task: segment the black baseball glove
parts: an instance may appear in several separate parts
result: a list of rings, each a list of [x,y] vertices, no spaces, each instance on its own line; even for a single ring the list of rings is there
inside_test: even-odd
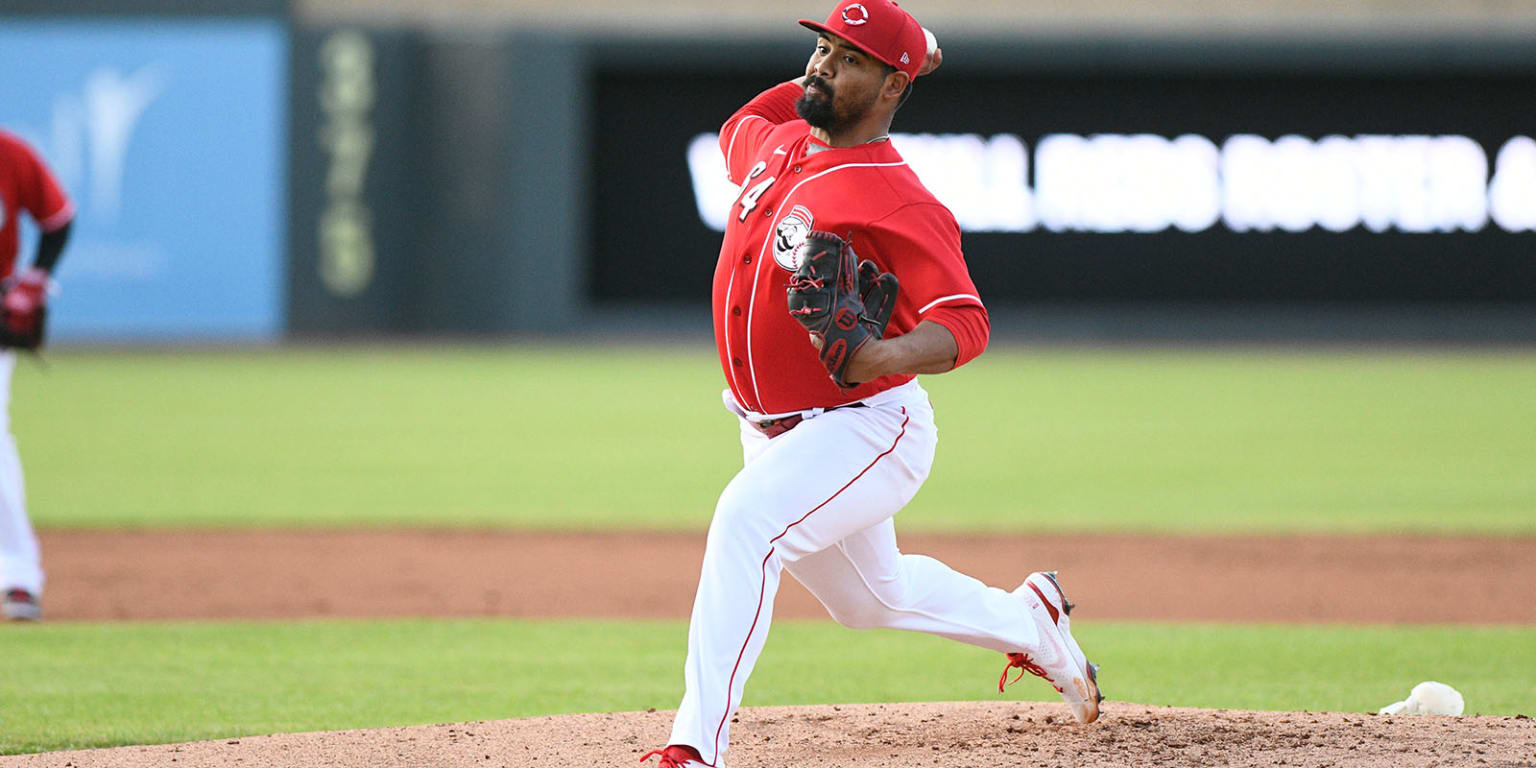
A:
[[[789,313],[819,342],[819,356],[834,382],[842,389],[852,389],[860,384],[847,379],[848,362],[868,341],[882,337],[894,309],[899,288],[897,278],[889,272],[883,272],[870,260],[858,261],[849,243],[835,234],[812,230],[798,250],[799,267],[791,278],[787,293]]]
[[[46,316],[47,274],[40,269],[32,269],[0,282],[0,347],[27,350],[38,350],[43,343]]]

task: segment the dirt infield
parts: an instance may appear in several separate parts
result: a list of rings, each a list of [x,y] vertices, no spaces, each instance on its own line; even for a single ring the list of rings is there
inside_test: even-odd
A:
[[[227,532],[44,532],[41,537],[49,579],[45,602],[48,620],[195,619],[426,616],[613,617],[684,618],[689,612],[703,551],[704,534],[595,534],[393,531]],[[1090,607],[1094,620],[1203,620],[1368,623],[1536,623],[1536,539],[1153,537],[1120,536],[966,537],[902,535],[904,550],[935,556],[984,581],[1010,589],[1031,570],[1059,568],[1077,603]],[[802,587],[786,578],[775,611],[778,617],[825,618],[825,612]]]
[[[1394,768],[1445,766],[1508,768],[1536,766],[1536,725],[1528,718],[1397,716],[1204,710],[1123,705],[1109,709],[1093,726],[1066,725],[1062,706],[1034,703],[936,703],[754,708],[741,711],[730,768],[910,768],[974,768],[1028,765],[1049,768],[1089,766],[1274,766]],[[671,712],[576,715],[450,725],[255,737],[175,745],[106,749],[0,758],[0,766],[46,768],[146,768],[150,766],[305,768],[477,767],[490,768],[633,766],[668,728]]]

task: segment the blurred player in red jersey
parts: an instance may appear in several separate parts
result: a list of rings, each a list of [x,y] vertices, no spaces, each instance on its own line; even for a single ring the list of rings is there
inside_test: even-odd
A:
[[[6,339],[33,339],[24,346],[40,343],[46,311],[47,292],[50,276],[61,256],[76,210],[38,154],[17,136],[0,129],[0,233],[0,274],[5,295],[0,300],[0,332]],[[0,443],[0,591],[0,615],[9,620],[40,620],[43,580],[38,543],[26,512],[22,468],[9,418],[12,375],[17,361],[17,348],[0,348],[0,416],[4,421]],[[31,265],[23,269],[17,264],[19,245],[19,212],[26,211],[39,226],[41,233]]]
[[[1095,670],[1070,634],[1067,602],[1053,573],[1035,572],[1012,591],[988,586],[932,558],[899,552],[891,519],[917,492],[932,467],[937,437],[932,408],[915,375],[949,372],[982,353],[989,334],[989,317],[969,275],[955,218],[922,184],[889,140],[889,127],[913,80],[943,62],[935,39],[892,0],[842,0],[823,23],[800,20],[818,36],[804,76],[761,93],[724,123],[719,139],[731,180],[741,188],[731,208],[712,287],[716,343],[727,386],[723,403],[738,418],[745,465],[723,491],[714,513],[690,623],[684,694],[667,747],[645,756],[660,755],[659,768],[719,767],[727,749],[731,719],[766,639],[782,571],[796,577],[844,626],[922,631],[1003,652],[1010,670],[1041,676],[1058,691],[1081,723],[1096,720],[1100,701]],[[801,274],[809,243],[831,237],[850,244],[857,257],[900,280],[885,335],[823,359],[820,343],[793,314],[787,293],[826,289],[824,277]]]

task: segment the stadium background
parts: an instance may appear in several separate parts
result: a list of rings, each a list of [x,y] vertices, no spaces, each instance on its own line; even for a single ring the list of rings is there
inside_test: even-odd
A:
[[[748,94],[793,74],[804,42],[783,18],[809,12],[786,5],[726,8],[684,3],[568,9],[551,4],[221,3],[188,17],[171,3],[16,3],[6,27],[7,122],[41,147],[76,190],[84,210],[56,312],[59,341],[257,340],[347,335],[565,333],[651,321],[703,334],[707,265],[690,281],[669,279],[678,262],[708,263],[719,240],[698,214],[695,192],[687,148]],[[899,131],[1021,143],[1023,166],[1004,190],[1041,188],[1044,136],[1199,136],[1216,148],[1235,135],[1281,138],[1468,137],[1482,155],[1482,188],[1528,189],[1536,158],[1502,149],[1532,132],[1520,120],[1536,69],[1524,52],[1536,15],[1521,3],[1378,4],[1165,3],[1146,4],[936,3],[922,10],[956,55],[902,112]],[[1367,338],[1530,342],[1536,322],[1536,267],[1527,242],[1536,214],[1506,204],[1464,214],[1478,187],[1409,148],[1386,165],[1424,164],[1424,175],[1385,179],[1391,187],[1427,187],[1428,203],[1399,196],[1356,202],[1367,214],[1324,227],[1329,211],[1260,211],[1259,230],[1237,232],[1229,219],[1185,225],[1204,210],[1177,210],[1150,225],[1125,219],[1179,189],[1172,170],[1112,158],[1093,169],[1066,164],[1083,181],[1076,200],[1134,187],[1118,210],[1076,210],[1065,225],[1010,232],[969,225],[968,256],[1006,337]],[[1273,207],[1328,195],[1330,177],[1320,175],[1256,204]],[[1457,207],[1413,233],[1376,208]],[[116,146],[84,126],[118,108]],[[973,172],[930,183],[963,189],[987,182]]]
[[[0,121],[43,149],[82,211],[59,276],[47,366],[21,365],[12,410],[50,575],[47,623],[0,637],[14,673],[0,683],[0,753],[674,706],[687,600],[710,505],[737,458],[718,401],[705,292],[718,241],[688,148],[751,93],[797,73],[808,44],[792,19],[826,10],[801,4],[454,2],[209,2],[9,0],[0,18]],[[994,318],[994,347],[972,367],[927,384],[945,415],[940,469],[901,521],[905,546],[941,554],[999,585],[1041,558],[1060,564],[1095,616],[1081,631],[1112,663],[1116,700],[1181,706],[1370,711],[1431,676],[1458,684],[1482,712],[1533,714],[1536,463],[1536,251],[1536,161],[1527,146],[1536,13],[1527,3],[912,2],[941,39],[948,60],[900,113],[898,140],[949,150],[945,184],[977,205],[966,251]],[[845,632],[822,621],[778,622],[748,705],[981,699],[994,660],[921,639]],[[1381,171],[1364,138],[1386,136],[1403,184],[1333,208],[1326,162],[1238,210],[1270,231],[1236,231],[1200,185],[1233,136],[1259,136],[1262,157],[1318,160],[1325,143]],[[1098,164],[1053,188],[1039,167],[1049,136]],[[1171,604],[1147,597],[1185,589],[1188,565],[1229,590]],[[1159,195],[1147,168],[1185,175],[1180,195]],[[786,595],[783,617],[819,617],[808,597]],[[652,594],[574,586],[582,574]],[[1191,155],[1169,155],[1170,139],[1199,136]],[[1114,720],[1109,734],[1135,744],[1135,723]],[[1137,219],[1169,198],[1165,221]]]

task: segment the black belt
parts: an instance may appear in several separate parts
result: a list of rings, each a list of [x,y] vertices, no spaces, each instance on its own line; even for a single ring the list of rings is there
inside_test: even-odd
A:
[[[790,430],[799,425],[806,418],[800,414],[792,414],[792,415],[760,422],[748,420],[749,424],[769,438],[773,438]],[[867,407],[863,402],[855,402],[842,405],[823,409],[823,413],[845,408],[856,408]]]

